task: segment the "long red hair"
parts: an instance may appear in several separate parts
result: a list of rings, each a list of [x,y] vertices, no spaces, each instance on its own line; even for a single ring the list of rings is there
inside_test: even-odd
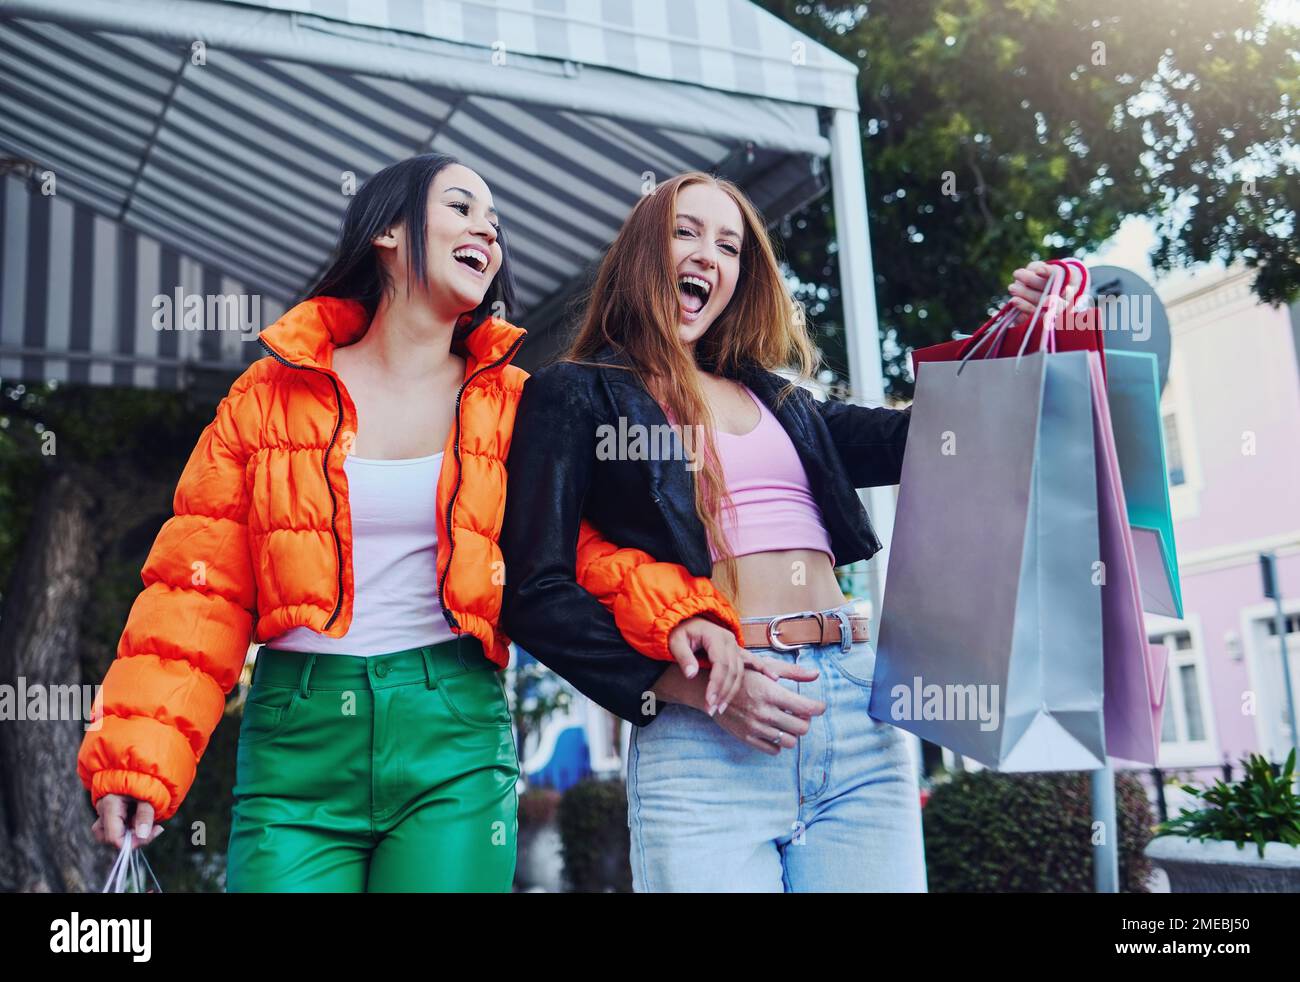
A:
[[[809,335],[803,311],[787,290],[762,217],[741,189],[732,182],[701,172],[689,172],[661,182],[633,208],[599,267],[580,328],[564,359],[590,364],[598,350],[609,342],[626,353],[633,371],[675,424],[701,426],[703,448],[695,485],[695,508],[723,565],[722,590],[736,600],[736,566],[722,529],[722,513],[732,509],[713,435],[713,417],[694,369],[698,366],[722,376],[732,376],[746,362],[768,370],[792,370],[798,378],[810,378],[818,363],[817,351]],[[682,189],[703,182],[728,194],[740,210],[744,227],[735,292],[726,307],[691,349],[679,337],[680,301],[671,245],[676,226],[677,198]],[[780,391],[779,400],[786,399],[797,383],[791,382]],[[702,451],[692,444],[692,459]]]

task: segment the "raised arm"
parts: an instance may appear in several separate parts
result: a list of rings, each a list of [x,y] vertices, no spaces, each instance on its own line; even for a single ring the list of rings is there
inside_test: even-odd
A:
[[[847,469],[854,486],[860,488],[899,484],[910,419],[911,406],[901,410],[883,407],[870,408],[837,401],[816,402],[809,393],[806,398],[811,399],[827,425],[834,443]]]

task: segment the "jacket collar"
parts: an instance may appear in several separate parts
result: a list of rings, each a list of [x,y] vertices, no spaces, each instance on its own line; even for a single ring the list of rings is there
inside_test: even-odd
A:
[[[279,357],[296,365],[328,371],[332,370],[334,348],[354,343],[367,331],[370,321],[363,305],[357,301],[333,297],[316,297],[295,305],[273,324],[259,333],[259,340]],[[479,368],[505,358],[527,333],[502,318],[489,317],[473,327],[457,333],[452,348],[467,358],[467,376]]]

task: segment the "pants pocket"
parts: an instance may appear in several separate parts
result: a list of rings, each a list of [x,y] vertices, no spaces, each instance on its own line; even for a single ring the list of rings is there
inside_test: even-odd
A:
[[[829,659],[845,679],[860,687],[868,689],[872,688],[876,654],[867,641],[858,641],[852,645],[848,652],[841,652],[837,646],[829,652]]]
[[[437,687],[449,712],[460,721],[469,726],[480,728],[495,728],[510,727],[511,721],[507,700],[500,672],[490,669],[468,671],[439,679]]]
[[[296,688],[281,686],[259,686],[254,683],[243,706],[238,743],[243,746],[255,746],[271,740],[283,730],[297,692]]]

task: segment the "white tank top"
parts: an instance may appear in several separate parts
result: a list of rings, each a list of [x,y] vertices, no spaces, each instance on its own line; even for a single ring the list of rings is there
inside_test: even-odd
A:
[[[444,617],[438,599],[436,561],[437,535],[436,492],[443,456],[443,451],[426,457],[390,460],[363,459],[349,454],[344,461],[353,533],[354,607],[349,631],[341,638],[331,638],[305,627],[296,627],[265,643],[273,648],[295,651],[373,656],[451,640],[456,637]]]

